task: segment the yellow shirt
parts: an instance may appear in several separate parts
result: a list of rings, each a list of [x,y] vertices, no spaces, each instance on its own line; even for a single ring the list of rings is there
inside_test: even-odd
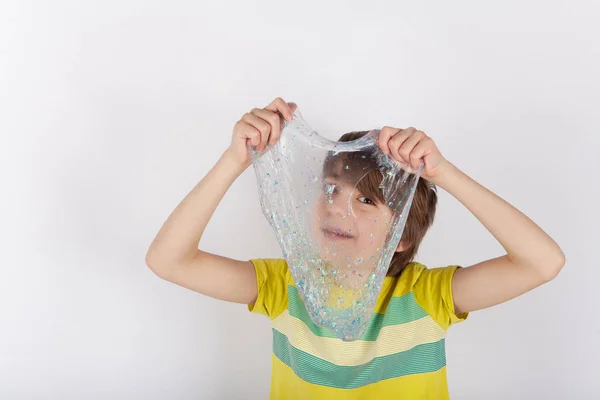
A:
[[[467,314],[455,315],[451,287],[452,276],[457,266],[429,269],[418,263],[410,263],[399,277],[385,277],[375,308],[375,312],[361,338],[355,341],[345,342],[335,336],[329,329],[316,326],[309,317],[284,259],[257,259],[252,261],[256,269],[258,292],[256,303],[248,306],[250,311],[266,315],[271,319],[273,336],[272,373],[270,399],[300,400],[315,399],[411,399],[449,399],[446,375],[445,334],[450,325],[465,319]]]

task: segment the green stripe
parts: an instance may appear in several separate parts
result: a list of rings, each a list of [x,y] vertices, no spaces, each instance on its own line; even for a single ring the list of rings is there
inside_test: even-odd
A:
[[[445,340],[441,339],[437,342],[418,345],[409,350],[390,355],[378,357],[369,362],[356,366],[339,366],[298,349],[292,346],[285,335],[273,328],[273,351],[276,357],[291,368],[297,376],[307,382],[318,385],[344,389],[351,389],[360,387],[383,380],[414,374],[428,373],[438,371],[446,365],[445,350]]]
[[[381,328],[385,326],[402,324],[417,320],[428,315],[416,301],[412,292],[405,294],[405,295],[391,298],[386,310],[385,314],[376,313],[371,317],[363,334],[359,340],[375,341],[379,334]],[[293,285],[288,285],[288,308],[290,315],[299,319],[304,322],[315,335],[322,337],[334,338],[337,337],[330,329],[318,326],[312,321],[300,296],[297,289]]]

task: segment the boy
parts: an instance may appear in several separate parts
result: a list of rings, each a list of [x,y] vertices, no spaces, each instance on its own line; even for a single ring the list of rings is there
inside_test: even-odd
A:
[[[565,264],[565,257],[558,245],[535,224],[519,211],[474,181],[442,157],[434,142],[424,132],[413,129],[382,128],[377,142],[382,151],[397,161],[408,164],[415,170],[423,161],[424,167],[402,238],[381,289],[372,322],[359,341],[345,342],[312,323],[298,294],[285,261],[281,259],[234,260],[198,250],[198,243],[211,216],[230,185],[251,163],[247,148],[247,141],[261,149],[278,141],[282,127],[282,117],[290,122],[295,105],[278,98],[263,109],[253,109],[236,123],[231,144],[214,167],[186,197],[168,218],[148,250],[145,262],[159,277],[214,298],[248,305],[249,310],[270,316],[273,328],[271,399],[448,399],[445,362],[444,334],[451,324],[465,319],[469,312],[492,306],[518,296],[553,279]],[[420,264],[411,262],[426,231],[432,223],[437,199],[433,184],[441,187],[458,199],[487,229],[505,249],[505,255],[465,268],[454,266],[430,269]]]

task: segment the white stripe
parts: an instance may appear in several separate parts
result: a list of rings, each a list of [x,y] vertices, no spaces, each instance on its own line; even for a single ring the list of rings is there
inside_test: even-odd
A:
[[[337,338],[322,337],[315,335],[303,321],[290,315],[288,309],[272,321],[273,328],[286,336],[292,346],[307,353],[340,366],[354,366],[366,363],[377,357],[389,355],[409,350],[417,345],[436,342],[445,337],[445,332],[429,315],[414,321],[401,324],[382,327],[376,341],[359,340],[347,342]]]

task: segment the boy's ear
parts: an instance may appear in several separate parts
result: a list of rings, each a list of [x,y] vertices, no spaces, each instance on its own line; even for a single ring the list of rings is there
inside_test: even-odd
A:
[[[395,251],[397,252],[401,252],[407,250],[410,246],[411,245],[403,240],[401,240],[397,247]]]

